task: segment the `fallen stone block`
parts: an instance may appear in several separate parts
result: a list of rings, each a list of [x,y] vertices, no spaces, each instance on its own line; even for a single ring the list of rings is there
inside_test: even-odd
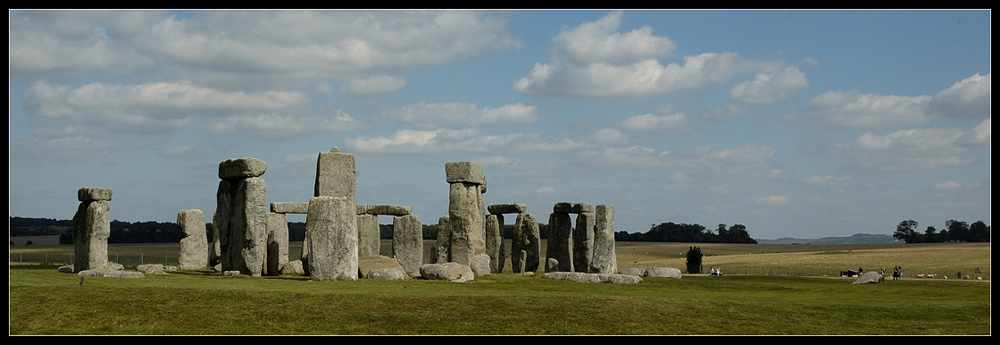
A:
[[[618,271],[619,274],[623,274],[640,276],[644,274],[644,272],[638,268],[634,267],[627,267],[629,268],[622,269]]]
[[[615,274],[597,274],[578,272],[549,272],[544,275],[545,278],[552,279],[558,279],[589,283],[601,283],[622,284],[635,285],[642,281],[641,277],[633,275]]]
[[[359,277],[364,279],[387,280],[405,280],[410,278],[396,259],[378,255],[359,257]]]
[[[459,263],[449,262],[450,263],[428,264],[422,265],[420,268],[420,274],[423,279],[434,280],[447,280],[451,282],[464,282],[474,280],[474,273],[470,267]]]
[[[679,269],[670,267],[650,267],[652,268],[647,268],[643,274],[643,276],[648,277],[663,277],[680,279],[682,277],[682,273]]]
[[[143,273],[135,271],[124,271],[104,269],[92,269],[90,270],[84,270],[77,273],[78,276],[85,277],[100,277],[123,278],[139,278],[144,277]]]
[[[875,283],[879,283],[884,281],[884,276],[877,272],[869,271],[864,273],[855,281],[851,284],[860,284]]]

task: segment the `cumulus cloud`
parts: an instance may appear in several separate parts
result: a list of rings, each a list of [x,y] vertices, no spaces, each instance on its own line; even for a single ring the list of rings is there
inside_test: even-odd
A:
[[[169,132],[185,127],[191,123],[191,117],[199,115],[213,117],[226,116],[249,111],[274,110],[304,104],[307,99],[303,94],[292,92],[265,92],[259,93],[229,92],[203,87],[187,82],[156,82],[137,85],[118,85],[94,83],[75,88],[63,85],[50,85],[42,79],[32,84],[24,96],[26,109],[35,116],[58,120],[61,126],[80,124],[94,125],[133,132]]]
[[[667,131],[680,132],[684,132],[688,130],[688,125],[687,118],[685,114],[667,109],[668,110],[658,111],[658,114],[648,113],[643,115],[633,116],[626,119],[616,125],[617,128],[639,132],[649,131],[662,132]]]
[[[734,104],[730,104],[722,107],[711,107],[703,113],[703,117],[713,121],[720,121],[741,116],[749,112],[749,108]]]
[[[882,136],[867,132],[850,143],[833,145],[832,153],[853,156],[852,165],[859,169],[877,171],[924,171],[971,164],[973,160],[962,157],[971,147],[989,145],[989,134],[985,134],[986,140],[982,140],[981,131],[982,124],[975,130],[964,132],[958,129],[915,129],[901,130]]]
[[[354,96],[373,96],[385,94],[393,92],[403,88],[406,84],[406,80],[386,75],[382,75],[359,79],[351,80],[350,83],[342,87],[341,91],[346,94]]]
[[[802,179],[802,182],[809,186],[821,188],[826,188],[837,193],[842,193],[849,189],[858,187],[860,184],[857,180],[851,177],[837,177],[830,175],[824,176],[814,176]]]
[[[771,196],[754,198],[751,200],[753,204],[760,205],[784,205],[789,203],[790,199],[786,196],[775,195]]]
[[[54,159],[70,159],[75,160],[104,158],[116,145],[108,141],[76,136],[78,137],[70,137],[43,139],[10,139],[10,155],[11,159],[27,161],[50,161]]]
[[[494,126],[527,124],[538,122],[537,107],[524,105],[520,103],[509,104],[496,108],[487,107],[480,109],[475,104],[454,102],[455,103],[428,103],[420,102],[397,109],[384,112],[385,117],[395,119],[416,128],[427,129],[444,127],[453,128],[476,127],[486,125]]]
[[[201,153],[196,149],[188,145],[180,147],[174,148],[161,151],[160,155],[166,157],[204,157],[205,155]]]
[[[924,123],[936,117],[967,119],[989,117],[991,84],[991,74],[983,76],[976,74],[957,83],[933,96],[911,96],[883,95],[876,93],[863,94],[856,90],[848,91],[831,91],[815,97],[808,101],[802,112],[801,119],[793,116],[787,118],[814,126],[840,128],[875,128]]]
[[[742,102],[762,104],[769,104],[796,95],[809,85],[805,74],[800,71],[796,66],[789,66],[783,70],[771,73],[758,73],[753,80],[744,82],[739,84],[730,90],[729,95],[731,99]]]
[[[331,77],[355,79],[359,73],[374,73],[423,64],[439,64],[458,58],[475,55],[487,49],[503,49],[520,46],[520,42],[506,34],[506,20],[490,12],[468,11],[197,11],[187,17],[168,12],[136,11],[11,11],[11,73],[31,73],[58,70],[100,69],[116,72],[124,66],[140,64],[151,67],[169,64],[198,68],[215,73],[248,72],[294,77]]]
[[[584,23],[577,27],[563,30],[553,40],[554,45],[552,61],[548,63],[536,63],[528,75],[516,81],[513,86],[517,92],[532,95],[607,98],[634,97],[685,90],[723,82],[738,74],[754,71],[777,72],[781,62],[748,60],[735,53],[704,53],[683,57],[684,64],[674,62],[664,66],[657,58],[672,57],[677,45],[668,38],[653,35],[650,27],[643,27],[624,34],[616,32],[621,22],[621,12],[613,12],[597,21]]]
[[[378,136],[373,137],[368,136],[349,138],[345,140],[349,149],[358,152],[381,153],[432,153],[448,151],[477,152],[489,153],[502,152],[510,152],[514,153],[531,152],[564,151],[581,149],[591,146],[586,143],[566,138],[547,138],[537,133],[524,133],[497,135],[479,135],[479,131],[475,129],[453,129],[417,130],[403,129],[388,137]]]
[[[631,146],[627,147],[608,147],[598,150],[584,150],[579,153],[580,161],[586,164],[604,167],[627,168],[651,168],[664,166],[667,162],[665,156],[669,155],[669,151],[658,151],[651,148],[639,146]]]
[[[280,140],[296,138],[306,135],[357,130],[366,127],[363,123],[357,122],[348,114],[338,109],[332,114],[325,116],[312,115],[298,116],[271,114],[266,114],[254,116],[230,116],[215,120],[202,126],[202,130],[218,134],[229,134],[234,133],[250,135],[266,140]]]

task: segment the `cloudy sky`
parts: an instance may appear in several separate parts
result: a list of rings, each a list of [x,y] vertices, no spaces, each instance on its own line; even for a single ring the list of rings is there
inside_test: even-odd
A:
[[[470,160],[481,164],[489,181],[486,203],[525,203],[538,220],[547,219],[554,203],[564,201],[614,205],[617,231],[644,232],[658,223],[744,224],[753,238],[848,236],[857,233],[889,234],[906,218],[941,229],[948,219],[991,222],[991,74],[990,11],[374,11],[13,11],[9,11],[9,209],[11,216],[71,219],[77,207],[76,191],[82,186],[112,187],[111,218],[126,221],[175,221],[179,210],[195,208],[214,213],[219,161],[252,156],[266,161],[267,202],[305,202],[312,196],[317,153],[337,147],[356,156],[357,203],[410,205],[427,225],[448,213],[444,163]]]

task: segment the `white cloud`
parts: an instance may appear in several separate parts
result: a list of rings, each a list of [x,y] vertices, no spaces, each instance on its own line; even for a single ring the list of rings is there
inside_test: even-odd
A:
[[[530,95],[607,98],[635,97],[686,90],[724,82],[737,74],[755,71],[776,71],[781,64],[777,62],[747,60],[735,53],[708,53],[686,56],[682,65],[675,62],[664,66],[656,58],[673,56],[677,45],[665,37],[654,36],[648,26],[624,34],[616,33],[621,21],[621,12],[613,12],[597,21],[584,23],[575,28],[563,30],[553,39],[555,46],[551,63],[536,63],[528,75],[516,81],[513,86],[517,92]]]
[[[834,192],[838,193],[842,193],[849,189],[855,188],[860,185],[858,181],[851,177],[835,177],[831,175],[827,175],[825,176],[814,176],[806,178],[802,180],[805,184],[810,186],[829,189]]]
[[[362,137],[346,138],[346,144],[351,150],[357,152],[382,153],[431,153],[453,151],[493,153],[498,152],[543,152],[577,150],[591,146],[586,143],[565,138],[560,139],[552,138],[546,138],[539,134],[533,133],[526,133],[480,136],[477,129],[457,129],[413,130],[405,129],[398,131],[389,137]]]
[[[833,153],[855,156],[851,164],[863,170],[884,171],[915,171],[932,170],[970,164],[974,161],[961,157],[972,146],[981,146],[989,142],[977,141],[977,131],[963,132],[957,129],[911,129],[901,130],[883,136],[867,133],[846,144],[838,144],[833,147]]]
[[[280,140],[296,138],[306,135],[357,130],[363,128],[364,124],[356,121],[348,114],[338,109],[330,116],[298,116],[271,114],[252,116],[231,116],[216,120],[204,125],[202,129],[209,132],[219,134],[235,133],[251,135],[266,140]]]
[[[652,113],[630,117],[623,121],[617,124],[618,128],[634,131],[685,131],[687,128],[687,118],[683,113],[676,112],[657,116]]]
[[[856,90],[848,91],[831,91],[815,97],[808,101],[800,119],[792,115],[786,118],[796,121],[800,120],[809,125],[824,127],[845,128],[875,128],[924,123],[935,117],[972,119],[990,116],[991,85],[991,75],[981,76],[977,74],[957,83],[933,96],[909,96],[881,95],[877,93],[863,94]]]
[[[720,121],[741,116],[749,112],[748,108],[734,104],[730,104],[722,107],[713,107],[704,112],[703,117],[713,121]]]
[[[676,44],[666,37],[660,37],[652,35],[652,29],[647,26],[636,29],[624,34],[615,32],[621,24],[622,11],[615,11],[594,22],[586,22],[571,30],[563,29],[553,40],[556,45],[556,52],[557,58],[566,58],[571,64],[582,65],[593,63],[628,64],[647,59],[661,57],[671,57],[676,49]]]
[[[929,105],[929,112],[941,117],[965,119],[974,119],[991,116],[991,72],[982,77],[979,73],[973,76],[962,80],[933,96]]]
[[[664,157],[670,154],[668,151],[658,151],[651,148],[639,146],[632,146],[628,147],[606,147],[600,150],[584,150],[579,152],[580,162],[590,165],[602,167],[627,168],[651,168],[664,166],[667,163]]]
[[[407,82],[403,79],[385,75],[373,76],[367,78],[351,80],[349,84],[342,87],[341,91],[346,94],[356,96],[373,96],[380,95],[397,91],[405,86]]]
[[[758,205],[784,205],[789,203],[790,199],[786,196],[775,195],[761,198],[753,198],[751,203]]]
[[[190,146],[176,147],[178,148],[169,149],[161,151],[161,156],[168,157],[205,157],[198,150]]]
[[[104,140],[80,137],[66,137],[62,138],[40,139],[10,139],[10,157],[17,160],[46,161],[50,162],[55,159],[70,159],[75,160],[104,158],[116,145]]]
[[[769,104],[796,95],[809,85],[805,74],[800,71],[794,66],[790,66],[781,71],[770,73],[758,73],[752,81],[746,81],[732,88],[729,93],[730,98],[737,101],[761,104]]]
[[[946,181],[948,182],[944,182],[935,184],[933,188],[937,190],[954,190],[960,188],[961,186],[958,182],[954,181]]]
[[[480,109],[474,104],[468,103],[428,103],[420,102],[394,110],[386,111],[383,115],[389,118],[393,118],[417,128],[426,129],[445,127],[451,128],[474,127],[485,125],[496,126],[528,124],[538,122],[537,107],[524,105],[520,103],[509,104],[496,108],[487,107]]]

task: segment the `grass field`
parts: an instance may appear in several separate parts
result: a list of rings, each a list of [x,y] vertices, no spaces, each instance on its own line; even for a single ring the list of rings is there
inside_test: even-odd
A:
[[[139,279],[87,277],[81,286],[78,276],[56,272],[54,265],[19,264],[15,258],[45,252],[57,257],[57,250],[43,246],[11,247],[10,284],[10,335],[43,334],[180,334],[211,335],[314,334],[499,334],[522,335],[572,334],[839,335],[961,335],[990,335],[991,328],[989,268],[990,244],[954,244],[845,246],[696,244],[706,255],[703,266],[722,266],[726,276],[685,275],[682,279],[648,278],[638,285],[586,284],[505,273],[478,277],[467,284],[417,280],[398,281],[314,282],[305,277],[223,277],[208,271],[150,275]],[[622,242],[617,247],[619,267],[684,266],[684,254],[691,244]],[[866,270],[899,264],[906,268],[907,280],[854,286],[853,280],[820,273],[864,266]],[[139,254],[147,262],[175,259],[178,245],[109,245],[111,257]],[[922,271],[971,273],[976,266],[982,267],[984,281],[948,279],[910,279]],[[738,272],[740,267],[771,267],[768,274]]]

